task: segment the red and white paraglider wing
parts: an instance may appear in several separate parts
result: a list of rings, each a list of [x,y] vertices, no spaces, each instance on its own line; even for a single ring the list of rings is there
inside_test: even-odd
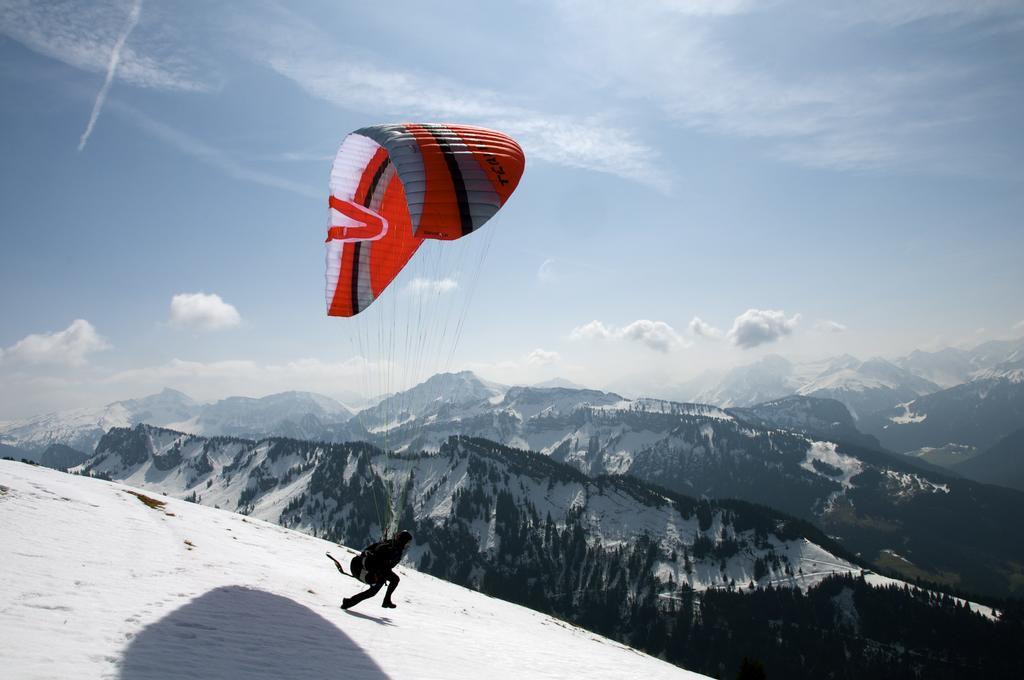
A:
[[[521,149],[510,137],[494,131],[470,126],[414,124],[368,126],[349,135],[341,145],[332,167],[327,232],[326,289],[328,315],[350,317],[364,310],[391,283],[425,239],[453,240],[474,232],[495,214],[516,188],[526,162]]]

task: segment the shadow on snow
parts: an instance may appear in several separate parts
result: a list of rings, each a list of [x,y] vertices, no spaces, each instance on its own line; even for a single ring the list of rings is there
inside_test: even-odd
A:
[[[231,586],[211,590],[143,629],[128,646],[122,658],[120,677],[124,680],[157,680],[186,677],[215,679],[256,678],[282,678],[327,680],[333,678],[383,679],[388,677],[368,654],[333,624],[312,610],[285,597],[249,588]]]

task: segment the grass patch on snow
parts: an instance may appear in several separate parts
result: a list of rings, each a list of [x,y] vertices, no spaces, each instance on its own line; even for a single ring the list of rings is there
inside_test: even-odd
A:
[[[166,502],[158,500],[137,492],[129,491],[125,491],[125,493],[136,497],[144,504],[153,509],[162,511],[166,506]]]

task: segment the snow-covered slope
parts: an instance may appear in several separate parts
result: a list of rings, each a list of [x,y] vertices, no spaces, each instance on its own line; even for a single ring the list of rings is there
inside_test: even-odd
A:
[[[0,584],[0,650],[4,677],[15,678],[260,678],[449,678],[486,676],[490,678],[696,678],[701,677],[559,620],[402,568],[396,610],[381,610],[373,600],[345,613],[338,606],[341,597],[355,592],[360,584],[339,575],[323,555],[327,550],[344,559],[353,553],[327,542],[258,520],[165,497],[156,498],[120,485],[0,460],[0,539],[5,573]]]

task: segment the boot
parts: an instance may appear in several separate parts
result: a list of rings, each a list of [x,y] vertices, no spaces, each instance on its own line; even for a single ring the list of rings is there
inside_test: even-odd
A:
[[[382,607],[385,608],[397,608],[397,605],[389,599],[388,600],[384,600],[382,603]]]

